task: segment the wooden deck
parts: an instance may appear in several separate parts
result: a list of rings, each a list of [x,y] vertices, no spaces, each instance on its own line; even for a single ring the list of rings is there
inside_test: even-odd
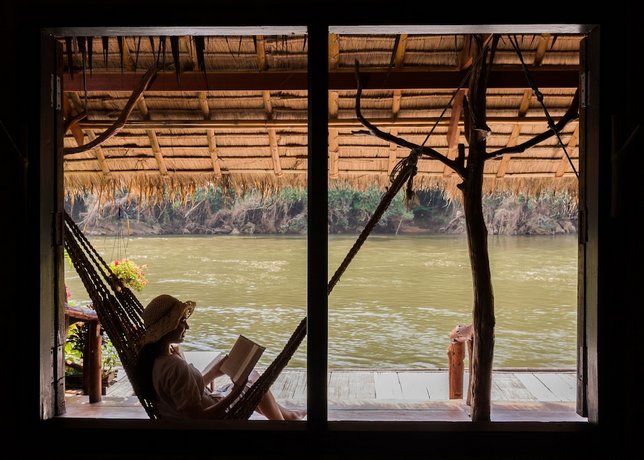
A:
[[[328,391],[329,420],[381,420],[468,421],[470,409],[463,400],[450,400],[448,396],[448,375],[446,369],[410,370],[366,370],[334,369],[329,372]],[[515,370],[496,370],[493,375],[492,406],[492,421],[586,421],[575,413],[576,377],[574,370]],[[119,371],[117,382],[109,387],[101,402],[90,404],[87,396],[68,392],[66,397],[67,417],[114,418],[147,418],[123,372]],[[286,368],[271,388],[278,401],[288,407],[306,407],[306,371],[302,369],[292,369]],[[212,353],[187,353],[187,358],[198,367],[203,367],[210,359]]]

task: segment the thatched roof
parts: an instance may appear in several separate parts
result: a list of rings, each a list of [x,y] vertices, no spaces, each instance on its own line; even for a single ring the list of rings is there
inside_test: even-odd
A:
[[[135,193],[155,194],[165,187],[184,191],[212,183],[239,188],[253,185],[267,191],[287,185],[305,186],[307,170],[307,46],[306,35],[254,36],[168,37],[164,42],[159,36],[92,38],[91,70],[88,40],[61,37],[66,65],[64,84],[66,120],[86,111],[88,115],[65,134],[64,147],[73,147],[90,141],[115,121],[144,72],[155,62],[162,68],[135,108],[124,128],[96,149],[64,156],[65,189],[71,193],[86,189],[105,192],[125,186]],[[363,129],[355,115],[356,80],[354,74],[356,59],[363,77],[362,114],[379,128],[421,145],[430,131],[426,145],[454,157],[458,143],[465,143],[461,116],[452,117],[452,98],[467,72],[468,36],[448,35],[333,35],[329,35],[329,184],[349,184],[355,187],[386,186],[391,168],[410,152],[368,135],[355,133]],[[489,151],[515,145],[548,129],[544,112],[527,83],[519,59],[507,37],[500,38],[488,92]],[[579,80],[579,48],[582,35],[540,35],[517,36],[524,58],[553,118],[557,120],[571,104]],[[576,194],[579,181],[555,136],[523,153],[509,155],[486,162],[485,190],[566,190]],[[450,194],[460,179],[437,160],[420,159],[415,187],[442,187]],[[560,134],[574,168],[578,170],[579,124],[575,119]],[[199,50],[203,37],[203,58]]]

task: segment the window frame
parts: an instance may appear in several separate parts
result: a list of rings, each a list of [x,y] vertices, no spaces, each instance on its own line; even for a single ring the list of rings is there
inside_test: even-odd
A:
[[[40,265],[38,272],[40,283],[39,297],[40,317],[39,342],[40,362],[40,427],[47,433],[62,435],[78,430],[90,438],[96,435],[122,434],[148,447],[154,444],[154,439],[168,430],[181,433],[188,442],[199,443],[204,430],[219,430],[242,436],[250,430],[258,437],[257,446],[248,446],[251,452],[262,452],[261,442],[282,445],[287,442],[306,447],[307,452],[316,453],[315,446],[345,453],[378,452],[398,452],[396,445],[402,443],[421,453],[434,441],[445,446],[462,444],[463,436],[478,438],[484,433],[486,438],[481,445],[495,445],[506,433],[514,433],[532,443],[537,439],[541,444],[539,449],[555,448],[562,452],[561,439],[567,440],[563,452],[574,447],[582,436],[591,436],[598,420],[597,311],[597,292],[598,236],[595,231],[599,218],[599,171],[598,130],[584,129],[586,150],[582,197],[584,211],[580,219],[586,234],[580,240],[580,254],[584,255],[579,280],[580,291],[579,310],[585,316],[580,331],[584,341],[580,346],[582,384],[587,393],[589,423],[492,422],[488,424],[469,422],[372,422],[327,421],[327,396],[328,305],[326,292],[328,276],[326,219],[327,215],[327,154],[315,155],[327,149],[328,82],[327,68],[328,58],[327,36],[331,29],[329,20],[307,20],[306,24],[309,43],[309,171],[309,231],[307,235],[307,313],[309,320],[307,339],[308,422],[302,423],[229,421],[168,423],[145,420],[99,420],[62,418],[53,416],[61,409],[62,375],[61,315],[64,298],[64,282],[59,275],[63,259],[61,234],[47,230],[61,228],[62,196],[62,138],[54,146],[51,136],[62,122],[60,111],[55,111],[55,96],[46,90],[54,77],[49,69],[56,64],[45,62],[50,55],[54,36],[64,30],[59,28],[42,29],[40,46],[42,51],[41,75],[39,179]],[[585,74],[589,95],[585,119],[586,126],[600,125],[596,102],[599,97],[598,71]],[[576,26],[588,34],[588,66],[598,66],[599,50],[598,26]],[[548,25],[515,25],[511,26],[487,26],[486,31],[543,32]],[[427,26],[441,32],[462,33],[479,30],[482,26]],[[411,31],[410,26],[377,26],[380,31]],[[170,448],[166,453],[185,453],[183,443],[181,448]],[[221,452],[235,454],[237,449],[230,447]],[[163,27],[185,33],[185,28]],[[92,445],[87,438],[80,444]],[[554,31],[565,26],[552,25]],[[465,445],[465,450],[479,448]]]

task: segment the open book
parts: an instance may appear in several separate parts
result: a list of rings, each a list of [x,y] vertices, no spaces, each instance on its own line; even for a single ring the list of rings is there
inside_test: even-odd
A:
[[[222,364],[220,369],[224,374],[228,375],[234,383],[245,381],[248,376],[253,369],[266,348],[262,346],[242,335],[240,335],[229,352],[228,357]],[[213,367],[219,361],[225,356],[223,353],[218,356],[204,369],[204,373]]]

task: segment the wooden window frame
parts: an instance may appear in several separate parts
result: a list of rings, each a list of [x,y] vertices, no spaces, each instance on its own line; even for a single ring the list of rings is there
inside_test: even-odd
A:
[[[580,314],[584,316],[579,332],[582,339],[579,350],[581,383],[580,396],[588,403],[584,410],[589,422],[544,423],[528,422],[493,422],[486,424],[467,422],[348,422],[327,420],[327,352],[328,348],[327,255],[327,118],[328,110],[327,77],[329,21],[307,23],[309,46],[309,230],[307,240],[307,296],[309,327],[307,338],[308,422],[294,424],[275,422],[207,422],[158,423],[147,420],[97,420],[56,417],[63,404],[62,350],[64,337],[61,333],[64,281],[61,276],[63,263],[60,218],[62,210],[62,140],[54,136],[62,121],[56,105],[55,61],[48,62],[55,48],[54,37],[61,29],[43,29],[41,37],[42,63],[39,181],[40,262],[39,275],[40,327],[38,335],[40,355],[40,428],[47,434],[66,437],[72,432],[79,447],[97,447],[90,440],[96,436],[117,436],[124,446],[137,445],[132,452],[148,452],[164,432],[181,433],[183,440],[178,447],[160,443],[159,453],[187,453],[186,446],[203,446],[204,430],[218,430],[232,436],[246,436],[252,431],[253,441],[245,454],[265,454],[274,450],[277,454],[285,444],[291,449],[304,448],[308,454],[315,454],[317,449],[349,455],[367,452],[399,453],[401,444],[411,453],[450,452],[449,446],[462,445],[465,452],[495,447],[501,451],[528,444],[542,450],[555,449],[559,453],[578,450],[578,442],[585,442],[592,434],[598,421],[598,407],[597,324],[598,282],[596,278],[598,259],[599,180],[600,168],[598,147],[599,129],[586,129],[583,141],[586,150],[582,186],[584,239],[580,244]],[[599,92],[598,71],[585,74],[588,91],[584,118],[587,126],[599,126],[598,102]],[[587,62],[591,69],[598,65],[599,51],[598,27],[588,27]],[[478,26],[434,26],[453,33],[463,33]],[[222,455],[237,453],[236,447],[221,450]],[[462,441],[475,439],[482,443],[478,445]],[[510,433],[515,434],[511,443],[505,437]]]

